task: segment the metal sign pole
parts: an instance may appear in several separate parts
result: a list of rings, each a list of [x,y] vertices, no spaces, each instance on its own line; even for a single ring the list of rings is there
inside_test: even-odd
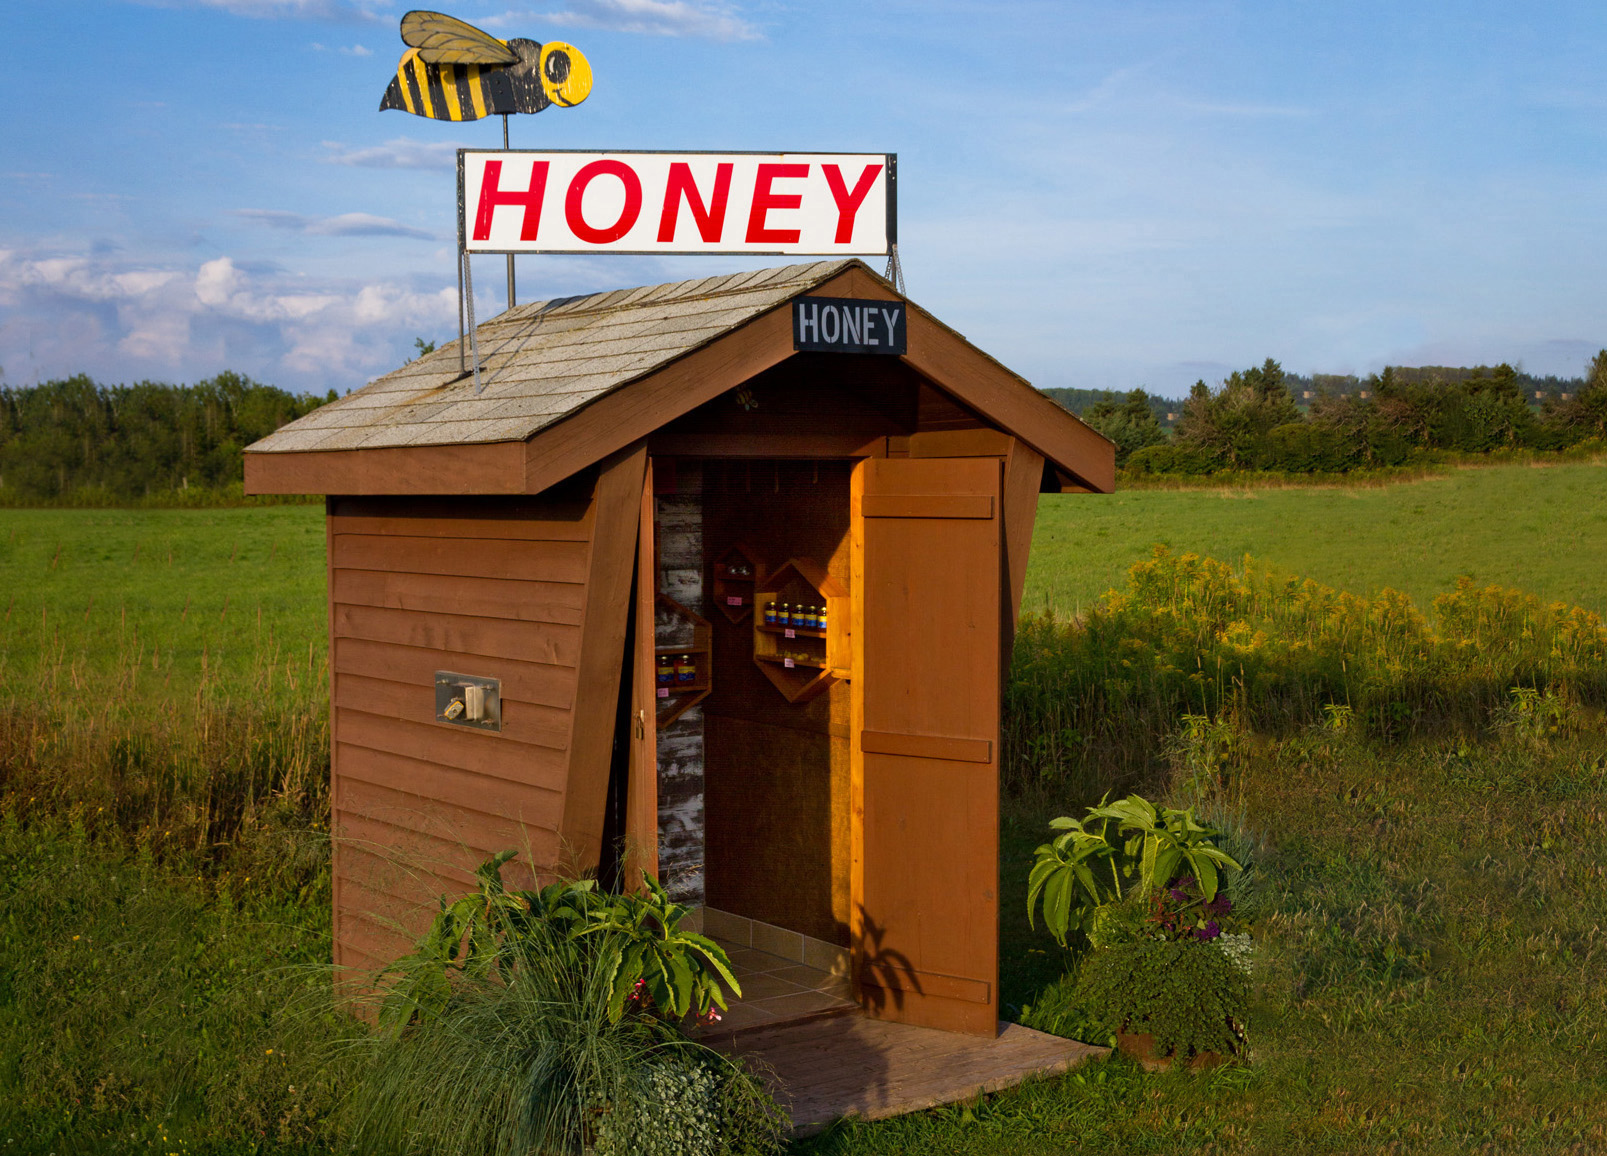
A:
[[[516,305],[515,283],[515,258],[511,252],[506,256],[507,276],[507,303],[510,310]],[[504,150],[509,150],[509,113],[502,113],[503,124]]]

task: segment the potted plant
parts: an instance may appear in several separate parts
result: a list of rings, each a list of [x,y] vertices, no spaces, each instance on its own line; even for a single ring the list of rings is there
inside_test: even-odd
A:
[[[1223,873],[1241,870],[1237,862],[1214,845],[1215,830],[1199,822],[1191,809],[1157,808],[1137,795],[1089,809],[1084,819],[1056,818],[1050,827],[1062,833],[1037,849],[1028,889],[1029,921],[1041,903],[1045,925],[1063,947],[1072,931],[1082,931],[1092,949],[1084,961],[1081,983],[1116,1031],[1118,1046],[1153,1069],[1181,1060],[1200,1068],[1246,1052],[1244,1014],[1248,999],[1248,935],[1234,926],[1232,901],[1221,889]]]
[[[1249,998],[1248,935],[1231,930],[1233,903],[1222,891],[1206,901],[1193,877],[1181,876],[1143,898],[1133,895],[1100,915],[1089,935],[1094,948],[1085,959],[1080,979],[1089,998],[1116,1028],[1118,1047],[1152,1071],[1185,1061],[1191,1069],[1210,1067],[1246,1052],[1245,1011]]]

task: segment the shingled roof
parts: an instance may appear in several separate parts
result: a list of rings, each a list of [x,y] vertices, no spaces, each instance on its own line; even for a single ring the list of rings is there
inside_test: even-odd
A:
[[[656,370],[789,299],[833,277],[857,262],[834,260],[543,301],[514,308],[477,327],[483,390],[476,396],[473,378],[462,375],[457,341],[424,356],[276,431],[249,447],[254,454],[521,441],[606,394]]]

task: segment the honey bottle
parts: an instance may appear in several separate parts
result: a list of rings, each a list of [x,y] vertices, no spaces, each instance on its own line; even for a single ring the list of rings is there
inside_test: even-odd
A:
[[[668,655],[657,655],[657,686],[670,686],[675,680],[675,667],[673,658]]]
[[[764,624],[770,627],[774,627],[778,624],[777,619],[777,602],[773,599],[766,602],[764,610]]]
[[[689,685],[696,680],[696,668],[691,655],[682,655],[677,661],[674,669],[677,683],[681,685]]]

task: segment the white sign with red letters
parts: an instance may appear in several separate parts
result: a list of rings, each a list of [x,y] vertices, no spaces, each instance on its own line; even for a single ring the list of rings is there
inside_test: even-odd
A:
[[[485,151],[459,150],[459,230],[462,247],[469,253],[563,252],[885,255],[896,241],[896,154],[809,154]]]

